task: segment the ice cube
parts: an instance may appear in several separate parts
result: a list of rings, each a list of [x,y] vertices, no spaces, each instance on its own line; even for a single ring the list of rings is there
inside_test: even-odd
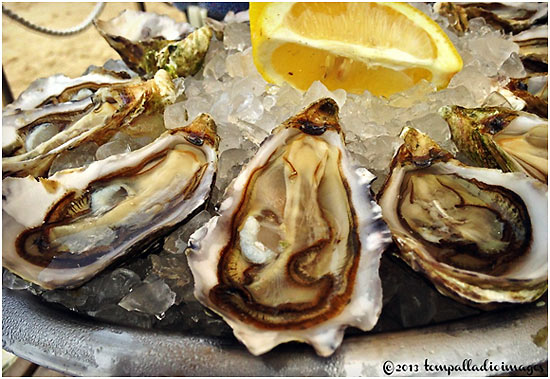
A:
[[[481,104],[483,101],[492,90],[493,84],[492,80],[485,75],[481,73],[479,68],[474,64],[465,67],[451,79],[449,86],[450,88],[454,87],[463,86],[470,92],[476,104]]]
[[[131,150],[130,144],[128,142],[121,140],[113,140],[115,141],[110,141],[104,144],[98,148],[95,154],[97,160],[101,160],[113,155],[121,154],[130,152]]]
[[[30,288],[30,283],[26,281],[18,276],[12,273],[8,269],[3,269],[2,278],[2,286],[9,289],[16,290],[21,290]]]
[[[155,275],[165,281],[172,291],[176,294],[175,303],[176,305],[182,302],[183,300],[192,296],[194,283],[192,274],[187,263],[187,258],[185,254],[180,254],[176,255],[164,253],[160,255],[150,255],[149,257],[152,263],[152,274]]]
[[[225,26],[224,31],[223,46],[228,50],[234,50],[243,51],[247,48],[251,46],[250,27],[247,23],[230,23]]]
[[[339,89],[335,90],[334,92],[327,89],[325,85],[319,81],[314,81],[306,92],[303,97],[302,103],[306,106],[322,98],[330,98],[334,99],[337,103],[340,108],[345,104],[347,94],[345,90]]]
[[[212,217],[209,211],[203,210],[181,226],[173,232],[166,238],[163,246],[165,250],[173,254],[181,254],[185,251],[190,235],[198,229]]]
[[[184,126],[187,124],[189,119],[185,105],[185,102],[179,102],[166,106],[164,113],[164,121],[166,129],[172,129]]]
[[[99,146],[94,142],[86,142],[71,150],[67,150],[59,154],[53,161],[50,167],[48,175],[51,176],[59,171],[67,169],[87,166],[95,160],[95,154]]]
[[[156,316],[157,317],[162,317],[163,313],[171,306],[174,304],[176,295],[162,279],[151,277],[147,277],[143,283],[135,288],[117,304],[128,311],[136,311]]]
[[[527,75],[522,61],[517,53],[513,52],[510,56],[502,65],[499,70],[499,74],[505,77],[516,78],[522,78]]]

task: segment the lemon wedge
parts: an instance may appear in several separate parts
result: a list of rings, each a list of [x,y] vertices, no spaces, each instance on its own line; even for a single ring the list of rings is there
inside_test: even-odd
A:
[[[430,81],[440,89],[446,87],[452,76],[462,68],[462,59],[442,29],[426,15],[410,5],[401,3],[250,3],[250,24],[254,63],[265,80],[277,84],[288,83],[298,89],[306,91],[315,80],[320,80],[330,90],[341,88],[353,93],[361,93],[365,90],[382,97],[405,90],[423,79]]]

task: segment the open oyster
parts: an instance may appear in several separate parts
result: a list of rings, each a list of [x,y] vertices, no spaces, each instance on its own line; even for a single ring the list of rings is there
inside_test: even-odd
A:
[[[208,115],[201,115],[187,126],[166,131],[152,143],[138,150],[114,156],[92,163],[88,167],[61,171],[46,179],[8,177],[2,181],[3,212],[2,265],[16,274],[47,289],[78,286],[135,247],[153,237],[162,230],[183,220],[205,201],[209,194],[216,168],[218,139],[214,122]]]
[[[342,341],[345,327],[349,324],[368,331],[375,325],[382,307],[381,286],[378,270],[380,257],[390,238],[389,233],[381,218],[379,208],[370,197],[370,183],[375,177],[365,169],[352,166],[338,121],[338,107],[332,99],[322,99],[277,127],[263,143],[255,156],[243,169],[227,190],[219,214],[192,235],[189,244],[188,259],[195,281],[195,296],[200,302],[221,315],[233,329],[235,335],[255,355],[265,353],[280,343],[296,340],[312,344],[319,355],[331,355]]]
[[[61,74],[54,75],[46,78],[40,78],[31,83],[29,87],[24,91],[20,95],[13,103],[9,104],[2,110],[3,116],[21,113],[21,111],[32,110],[50,104],[56,104],[73,101],[81,100],[92,95],[97,89],[114,84],[127,82],[131,79],[122,73],[117,73],[101,68],[97,68],[82,76],[75,78],[70,78]]]
[[[468,3],[444,2],[436,3],[434,7],[435,11],[447,17],[452,27],[459,32],[464,32],[469,28],[469,19],[480,17],[484,18],[486,22],[494,27],[507,33],[518,33],[547,18],[548,12],[548,7],[546,3],[523,2],[507,3],[502,3],[490,2],[485,3],[475,2]]]
[[[36,177],[46,177],[54,173],[51,168],[59,156],[68,151],[76,150],[82,145],[93,145],[96,149],[109,141],[117,132],[123,132],[136,139],[145,137],[147,143],[152,141],[164,131],[163,112],[164,106],[175,101],[175,92],[173,83],[165,71],[160,70],[153,79],[145,82],[138,79],[120,84],[112,84],[96,91],[92,98],[87,98],[80,101],[62,103],[3,117],[3,151],[16,155],[2,157],[2,176],[21,176],[32,175]]]
[[[535,27],[522,32],[512,37],[511,40],[518,44],[520,47],[520,57],[525,67],[530,70],[536,72],[548,72],[548,25],[540,25],[542,26]]]
[[[152,76],[160,69],[166,70],[173,77],[183,77],[194,74],[199,70],[208,49],[212,35],[211,29],[207,26],[194,30],[190,24],[182,23],[177,23],[168,17],[155,14],[129,10],[125,10],[118,16],[108,21],[95,20],[95,25],[100,34],[106,39],[110,46],[114,48],[129,67],[141,75]]]
[[[438,111],[450,126],[452,138],[458,148],[477,164],[483,167],[498,168],[506,172],[523,172],[546,183],[548,179],[548,121],[532,114],[498,107],[476,108],[470,109],[457,106],[443,107]]]
[[[498,91],[504,98],[504,105],[509,104],[514,104],[513,109],[535,114],[544,118],[548,118],[548,78],[545,73],[544,75],[533,75],[523,78],[512,79],[502,88]],[[500,106],[500,104],[495,104],[493,105]]]
[[[430,279],[440,292],[463,302],[483,307],[502,302],[532,302],[547,290],[547,266],[548,210],[547,186],[521,173],[503,173],[499,170],[464,166],[427,136],[414,129],[406,128],[401,135],[405,141],[393,159],[390,175],[378,197],[384,217],[400,250],[399,255],[415,270],[421,272]]]

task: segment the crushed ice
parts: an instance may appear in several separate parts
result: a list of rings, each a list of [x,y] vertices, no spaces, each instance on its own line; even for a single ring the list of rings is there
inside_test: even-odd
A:
[[[331,96],[340,106],[340,118],[346,137],[347,146],[357,161],[379,176],[378,182],[382,181],[387,173],[391,158],[401,142],[398,136],[401,129],[408,125],[415,127],[428,134],[445,148],[456,154],[447,125],[437,112],[441,106],[451,104],[469,107],[482,106],[499,86],[507,82],[509,78],[525,76],[525,71],[518,55],[518,45],[508,39],[500,32],[494,30],[481,18],[471,20],[472,30],[465,35],[459,37],[449,30],[447,20],[432,11],[430,6],[418,3],[419,8],[438,22],[449,36],[464,60],[464,69],[453,78],[448,88],[440,91],[426,81],[421,81],[414,87],[387,99],[374,96],[367,91],[360,95],[350,94],[340,89],[330,92],[321,82],[315,81],[307,91],[302,93],[287,85],[277,86],[264,81],[253,64],[250,34],[246,24],[232,23],[225,27],[223,42],[214,40],[206,57],[204,67],[199,73],[192,77],[184,78],[186,99],[167,108],[165,114],[166,125],[181,123],[182,115],[187,115],[187,122],[203,112],[211,114],[219,126],[218,130],[221,137],[220,160],[216,188],[224,188],[237,175],[242,165],[274,127],[317,99]]]

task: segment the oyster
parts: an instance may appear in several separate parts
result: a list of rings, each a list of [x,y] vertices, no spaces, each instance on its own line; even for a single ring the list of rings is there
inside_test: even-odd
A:
[[[212,34],[211,30],[207,25],[194,31],[190,24],[182,23],[177,23],[168,17],[155,14],[135,11],[126,10],[118,16],[108,21],[95,20],[95,26],[99,32],[113,48],[117,51],[128,67],[142,75],[153,76],[158,69],[163,69],[170,73],[172,77],[183,77],[195,74],[200,68],[207,52]]]
[[[379,208],[370,197],[370,183],[375,177],[365,169],[352,166],[338,121],[338,107],[332,99],[322,99],[277,127],[263,143],[255,156],[243,169],[227,190],[219,214],[192,235],[189,242],[188,261],[195,280],[195,296],[200,302],[221,315],[233,329],[235,335],[255,355],[263,354],[281,343],[294,340],[311,343],[319,355],[328,356],[340,345],[347,324],[368,331],[376,324],[382,307],[381,286],[378,270],[380,257],[390,238],[389,233],[381,218]]]
[[[525,78],[513,79],[506,85],[506,89],[510,91],[514,97],[521,99],[523,103],[520,110],[530,113],[533,113],[541,117],[546,118],[548,117],[548,76],[546,75],[533,75]]]
[[[530,70],[536,72],[548,72],[548,25],[543,25],[524,31],[510,38],[511,40],[518,44],[520,48],[520,57],[525,67]]]
[[[51,138],[86,114],[93,106],[93,102],[90,96],[78,101],[70,101],[59,104],[51,104],[37,109],[22,111],[10,114],[3,114],[2,121],[2,148],[3,156],[7,156],[19,154],[32,150],[40,144]]]
[[[46,78],[40,78],[31,83],[29,87],[24,91],[20,95],[14,102],[6,106],[2,111],[3,115],[11,115],[19,113],[22,111],[31,110],[50,104],[57,104],[70,101],[77,101],[90,96],[99,88],[119,83],[124,83],[130,80],[127,76],[100,68],[81,76],[76,78],[70,78],[61,74],[54,75]]]
[[[183,220],[204,202],[208,197],[216,168],[218,140],[214,121],[204,113],[187,126],[166,131],[152,143],[138,150],[97,161],[87,167],[61,171],[49,178],[37,180],[30,176],[22,178],[10,177],[4,179],[2,188],[3,212],[2,265],[16,274],[47,289],[78,286],[127,253],[131,247],[139,250],[139,243],[152,238],[163,230]]]
[[[384,219],[388,225],[399,248],[399,254],[414,270],[419,271],[431,280],[440,292],[463,302],[483,308],[492,306],[496,303],[509,302],[513,303],[534,301],[547,290],[547,264],[548,210],[547,186],[521,173],[503,173],[498,170],[465,166],[455,159],[427,136],[411,128],[406,128],[402,135],[405,141],[393,159],[390,174],[378,196]]]
[[[50,168],[57,157],[86,143],[94,143],[98,147],[108,142],[118,132],[122,131],[133,137],[148,137],[150,142],[164,131],[163,114],[164,106],[175,101],[175,92],[173,84],[168,74],[161,69],[151,81],[143,82],[138,79],[122,84],[114,84],[98,90],[91,99],[84,99],[79,102],[64,103],[2,118],[5,122],[2,128],[6,146],[6,153],[12,152],[17,155],[2,157],[2,171],[4,177],[10,175],[21,176],[32,175],[36,177],[45,177],[53,173]],[[74,110],[78,106],[82,107],[78,110]]]
[[[497,107],[477,108],[469,109],[458,106],[442,107],[439,112],[449,125],[453,140],[459,149],[463,152],[474,162],[480,166],[490,168],[499,168],[505,172],[523,172],[545,183],[548,179],[548,121],[533,114]]]
[[[486,22],[498,30],[502,30],[507,33],[518,33],[529,28],[533,25],[546,19],[548,15],[548,7],[546,3],[530,3],[526,2],[510,3],[480,3],[476,2],[468,3],[456,3],[442,2],[435,4],[434,10],[449,19],[450,25],[459,32],[465,32],[469,26],[469,20],[475,18],[480,17],[484,18]]]

